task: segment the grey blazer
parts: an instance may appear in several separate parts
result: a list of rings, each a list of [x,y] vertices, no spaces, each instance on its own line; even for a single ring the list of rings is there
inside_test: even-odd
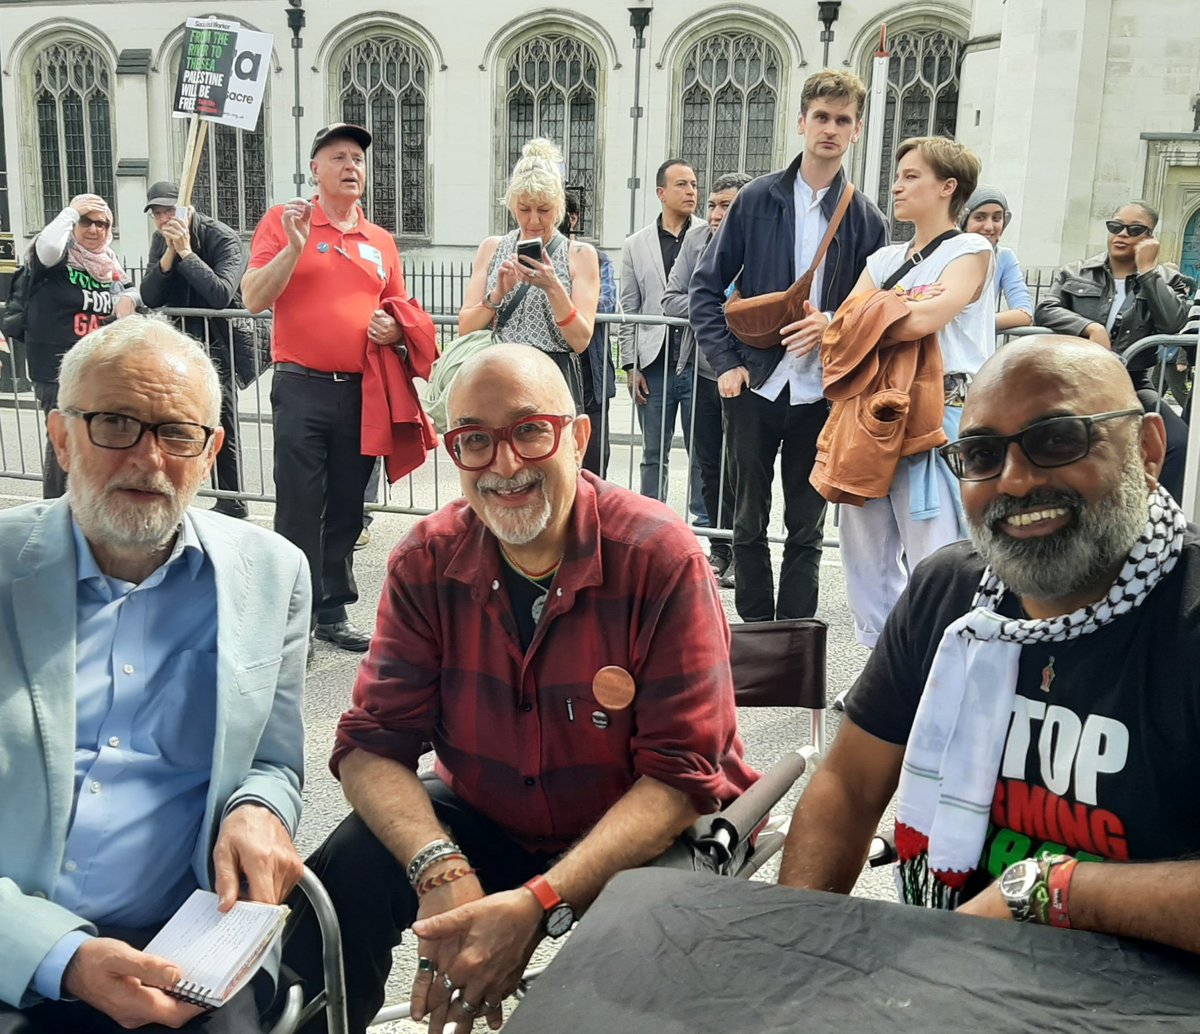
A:
[[[626,239],[622,251],[620,289],[620,311],[627,314],[659,315],[663,313],[662,298],[667,286],[667,278],[664,272],[662,254],[658,239],[657,219]],[[666,337],[665,326],[645,326],[621,325],[619,334],[621,366],[626,368],[635,364],[640,368],[650,365],[658,357]],[[705,225],[703,220],[692,215],[690,222],[692,227]]]
[[[96,931],[88,921],[49,901],[62,866],[74,797],[76,609],[76,558],[66,497],[0,511],[0,788],[0,1002],[25,1008],[36,1000],[28,987],[40,962],[61,937],[72,930]],[[198,510],[188,511],[205,552],[213,564],[217,599],[217,715],[208,798],[191,863],[200,887],[212,888],[211,854],[222,818],[233,805],[253,800],[271,808],[293,834],[300,818],[304,739],[301,706],[309,634],[311,582],[303,553],[281,537],[244,522]]]
[[[664,315],[689,319],[689,285],[697,265],[712,236],[709,226],[705,223],[691,228],[685,237],[674,265],[662,301]],[[714,381],[718,378],[702,351],[697,348],[694,329],[690,326],[684,330],[681,344],[678,371],[683,371],[695,352],[699,375]]]

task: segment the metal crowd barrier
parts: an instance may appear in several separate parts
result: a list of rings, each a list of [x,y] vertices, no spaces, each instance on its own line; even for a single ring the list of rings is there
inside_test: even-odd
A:
[[[223,387],[237,393],[236,421],[242,456],[242,490],[236,493],[217,490],[215,482],[200,494],[262,502],[274,502],[271,451],[268,367],[243,389],[229,383]],[[18,392],[15,387],[0,397],[0,477],[31,481],[41,480],[44,422],[41,410],[31,392]],[[459,495],[457,468],[436,450],[422,467],[394,486],[383,485],[384,498],[364,501],[364,510],[424,516]],[[612,405],[603,408],[592,434],[608,437],[613,453],[607,477],[637,492],[642,488],[641,453],[644,435],[638,407],[630,402],[626,386],[618,383]],[[667,488],[665,501],[687,520],[699,466],[675,431],[675,420],[667,427],[668,407],[662,407],[658,432],[663,445],[659,470],[646,472]],[[211,351],[212,320],[249,320],[256,336],[267,335],[269,314],[252,315],[244,309],[217,310],[168,307],[162,314],[181,322],[186,317],[205,319],[204,346]],[[687,328],[687,320],[658,316],[598,314],[597,321],[610,327],[608,347],[619,370],[617,329],[621,325],[634,327],[634,352],[643,327]],[[1200,510],[1200,448],[1193,437],[1189,450],[1185,491],[1189,519]],[[1152,348],[1179,345],[1195,347],[1198,339],[1190,335],[1152,335],[1137,343],[1122,357],[1126,362]],[[731,539],[732,516],[720,508],[712,527],[693,527],[697,535],[711,539]],[[443,344],[457,334],[457,314],[433,314]],[[693,442],[697,415],[691,405],[680,407],[677,421],[685,429],[684,440]],[[1005,338],[1051,333],[1044,328],[1025,327],[1002,332]],[[1160,400],[1165,392],[1166,356],[1157,362],[1157,384]],[[691,362],[688,399],[696,398],[698,364]],[[605,363],[598,397],[606,398],[610,388],[609,363]],[[768,534],[771,542],[784,542],[782,527]],[[722,433],[721,489],[726,474]],[[838,547],[837,538],[825,538],[825,546]],[[675,478],[670,474],[672,458],[675,462]]]

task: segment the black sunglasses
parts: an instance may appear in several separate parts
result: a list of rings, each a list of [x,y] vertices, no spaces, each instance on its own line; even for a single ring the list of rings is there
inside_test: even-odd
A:
[[[985,481],[998,477],[1002,472],[1009,446],[1017,442],[1029,461],[1039,468],[1054,468],[1068,465],[1087,457],[1094,442],[1093,426],[1100,422],[1126,417],[1145,415],[1142,409],[1129,409],[1087,416],[1067,416],[1051,418],[1034,423],[1013,435],[980,434],[968,436],[942,447],[939,451],[954,475],[961,481]]]
[[[1118,220],[1107,220],[1105,224],[1109,232],[1114,235],[1119,235],[1123,232],[1129,236],[1135,238],[1152,232],[1152,228],[1144,224],[1136,223],[1125,223]]]

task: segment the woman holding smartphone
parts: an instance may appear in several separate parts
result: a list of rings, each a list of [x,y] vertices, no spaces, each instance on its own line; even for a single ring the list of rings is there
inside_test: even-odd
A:
[[[896,180],[892,189],[896,219],[914,225],[912,241],[886,246],[871,255],[853,293],[878,288],[902,294],[910,312],[888,331],[903,341],[936,334],[944,365],[945,429],[954,441],[969,379],[995,350],[995,302],[992,243],[977,233],[962,233],[956,225],[966,201],[976,188],[981,168],[979,158],[956,141],[941,136],[906,139],[898,148]],[[887,496],[868,500],[863,507],[841,507],[839,530],[848,595],[859,643],[874,647],[886,619],[907,584],[908,572],[927,556],[943,546],[966,537],[956,479],[934,449],[901,459]]]
[[[592,337],[600,290],[599,259],[592,245],[569,240],[557,231],[567,207],[560,169],[564,158],[552,142],[538,137],[526,144],[511,176],[505,200],[519,228],[502,236],[487,237],[479,246],[458,322],[460,335],[492,327],[497,342],[526,343],[547,353],[563,371],[579,412],[583,411],[584,397],[579,356],[585,351]]]

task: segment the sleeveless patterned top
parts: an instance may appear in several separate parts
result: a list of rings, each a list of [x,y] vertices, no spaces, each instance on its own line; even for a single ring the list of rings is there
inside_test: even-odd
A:
[[[572,352],[557,324],[547,296],[540,288],[531,285],[517,307],[502,324],[495,327],[494,334],[496,342],[513,342],[529,344],[543,351],[551,353]],[[496,286],[499,266],[515,254],[520,232],[519,228],[501,237],[489,266],[486,291],[490,294]],[[569,269],[569,242],[556,233],[552,241],[558,240],[557,253],[550,256],[550,261],[566,291],[570,294],[572,285]],[[499,305],[503,309],[505,300]]]

